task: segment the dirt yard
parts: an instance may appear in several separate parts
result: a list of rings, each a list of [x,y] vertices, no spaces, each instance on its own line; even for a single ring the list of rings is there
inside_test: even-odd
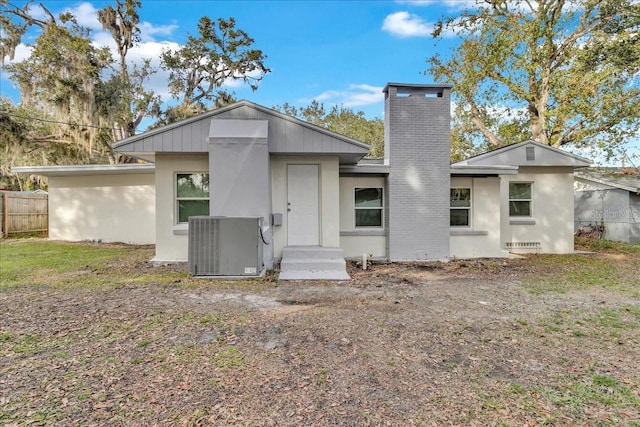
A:
[[[183,278],[149,281],[148,277],[174,276],[187,266],[154,267],[145,262],[149,249],[122,258],[107,274],[136,271],[140,278],[98,287],[53,287],[43,283],[5,288],[0,293],[0,425],[178,425],[307,426],[578,425],[640,425],[640,283],[620,292],[595,286],[561,292],[545,291],[530,286],[542,277],[550,277],[566,266],[541,265],[535,256],[523,260],[456,262],[445,264],[376,264],[367,272],[350,265],[351,282],[278,282],[274,277],[244,282],[220,282]],[[70,273],[78,282],[106,272],[88,266]],[[581,256],[616,261],[616,255],[601,253]],[[638,253],[630,262],[640,266]]]

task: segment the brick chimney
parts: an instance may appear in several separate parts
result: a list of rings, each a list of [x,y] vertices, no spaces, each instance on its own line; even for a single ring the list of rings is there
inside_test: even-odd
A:
[[[388,203],[386,221],[388,233],[388,256],[391,261],[430,260],[443,260],[449,258],[450,148],[450,86],[390,83],[384,88],[385,100],[385,161],[390,167],[387,183],[387,197]]]

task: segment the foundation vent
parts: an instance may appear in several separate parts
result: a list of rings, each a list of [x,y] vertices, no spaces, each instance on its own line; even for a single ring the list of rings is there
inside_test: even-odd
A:
[[[541,248],[541,243],[539,242],[505,242],[505,249],[509,250],[514,249],[518,249],[525,250],[523,249],[534,250],[540,250]]]

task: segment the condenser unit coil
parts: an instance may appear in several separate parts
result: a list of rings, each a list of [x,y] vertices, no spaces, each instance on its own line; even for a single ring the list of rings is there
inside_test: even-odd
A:
[[[263,267],[262,258],[262,240],[260,236],[261,218],[193,216],[189,218],[188,243],[188,262],[189,272],[195,276],[255,276],[260,275]]]

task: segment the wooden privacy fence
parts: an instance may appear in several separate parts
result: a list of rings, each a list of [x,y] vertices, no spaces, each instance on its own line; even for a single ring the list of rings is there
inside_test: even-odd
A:
[[[1,197],[0,210],[0,223],[2,227],[0,236],[5,237],[11,234],[24,233],[44,233],[48,231],[48,194],[12,192],[0,192]]]

